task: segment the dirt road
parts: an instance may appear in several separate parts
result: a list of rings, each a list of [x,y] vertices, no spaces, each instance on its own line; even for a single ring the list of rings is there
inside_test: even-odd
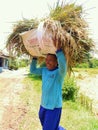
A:
[[[22,91],[24,86],[23,87],[22,81],[24,77],[25,77],[27,73],[25,69],[21,69],[17,71],[11,71],[7,70],[1,73],[0,74],[0,130],[19,130],[19,124],[24,116],[26,112],[26,110],[23,104],[21,103],[19,95]]]

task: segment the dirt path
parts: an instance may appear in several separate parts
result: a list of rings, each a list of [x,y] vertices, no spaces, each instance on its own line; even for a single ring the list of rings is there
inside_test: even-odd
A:
[[[7,71],[0,73],[0,130],[19,130],[19,124],[24,116],[26,112],[26,110],[23,104],[22,105],[20,99],[19,95],[22,91],[24,86],[23,87],[22,81],[25,76],[27,73],[25,69],[21,69],[17,71]]]

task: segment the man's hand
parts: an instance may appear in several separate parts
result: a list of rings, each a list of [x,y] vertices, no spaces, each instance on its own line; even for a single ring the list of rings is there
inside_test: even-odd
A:
[[[57,50],[60,50],[61,49],[61,45],[58,39],[56,39],[56,35],[52,40],[53,40],[53,43]]]

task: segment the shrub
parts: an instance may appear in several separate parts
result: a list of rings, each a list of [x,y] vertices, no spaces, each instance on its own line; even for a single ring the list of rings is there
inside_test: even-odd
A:
[[[66,76],[65,81],[64,79],[63,91],[62,96],[63,94],[63,99],[66,100],[73,100],[73,102],[76,98],[78,90],[78,86],[77,88],[76,83],[74,77],[72,77]]]
[[[29,64],[29,60],[25,59],[21,59],[19,62],[19,67],[27,67]]]
[[[92,59],[91,62],[92,62],[93,68],[98,68],[98,59]]]
[[[76,68],[89,68],[89,64],[87,62],[85,63],[78,64],[77,63]]]
[[[9,64],[8,66],[9,70],[17,70],[19,67],[17,62],[16,59],[10,59]]]
[[[84,63],[78,64],[74,67],[78,68],[98,68],[98,59],[92,58],[90,59]]]

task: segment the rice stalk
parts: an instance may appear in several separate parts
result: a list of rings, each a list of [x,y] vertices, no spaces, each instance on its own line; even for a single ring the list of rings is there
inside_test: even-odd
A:
[[[67,60],[68,71],[69,73],[71,72],[73,67],[78,63],[81,63],[86,61],[87,59],[87,54],[91,51],[94,46],[93,40],[87,36],[89,35],[88,29],[88,25],[87,23],[82,16],[83,12],[82,6],[76,6],[74,3],[70,4],[65,4],[59,5],[59,3],[58,2],[57,6],[50,10],[50,14],[49,14],[48,18],[44,18],[43,20],[39,20],[44,22],[44,28],[47,33],[52,34],[51,37],[56,47],[61,46],[62,49]],[[7,41],[7,47],[10,52],[11,50],[11,54],[15,56],[16,55],[20,56],[21,54],[25,54],[30,55],[28,51],[27,51],[19,34],[26,31],[33,29],[37,29],[39,23],[37,20],[33,19],[31,20],[24,20],[19,22],[15,25],[14,26],[13,31],[10,35]],[[45,58],[39,57],[40,61],[39,59],[40,63]]]

